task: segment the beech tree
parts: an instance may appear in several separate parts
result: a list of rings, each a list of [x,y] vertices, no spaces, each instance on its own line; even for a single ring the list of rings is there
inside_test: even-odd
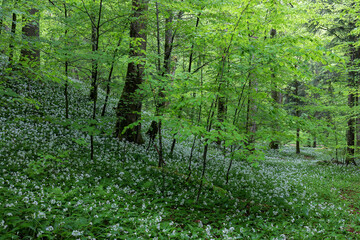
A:
[[[124,88],[116,109],[117,121],[115,127],[115,136],[121,139],[125,139],[128,141],[140,144],[144,142],[141,131],[141,124],[139,121],[141,117],[142,102],[141,95],[138,91],[143,80],[145,60],[145,55],[147,42],[146,23],[147,0],[132,0],[132,8],[133,12],[132,15],[133,19],[130,24],[130,51],[129,53],[130,61],[128,65]]]

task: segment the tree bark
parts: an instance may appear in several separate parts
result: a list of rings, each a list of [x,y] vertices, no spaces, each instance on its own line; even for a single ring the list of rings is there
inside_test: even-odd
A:
[[[11,63],[14,59],[14,48],[15,48],[14,44],[16,31],[17,21],[17,16],[15,12],[13,12],[12,15],[11,33],[9,48],[9,61],[11,65],[13,63]]]
[[[130,37],[132,41],[130,43],[130,52],[129,54],[130,58],[141,58],[141,61],[138,60],[129,62],[127,72],[124,88],[116,109],[117,119],[115,127],[115,137],[136,143],[141,144],[144,142],[141,132],[141,124],[137,123],[134,127],[126,129],[124,133],[122,132],[126,127],[139,121],[141,117],[142,99],[138,91],[143,80],[144,68],[144,61],[147,41],[145,11],[146,13],[148,7],[146,0],[132,0],[133,17],[134,19],[130,24]],[[133,42],[140,42],[139,46]]]
[[[188,72],[191,73],[193,59],[194,49],[194,44],[196,43],[192,43],[192,44],[190,52],[189,61]],[[174,150],[176,143],[176,137],[175,139],[176,134],[174,134],[174,138],[173,139],[171,148],[170,153],[170,155],[173,155]],[[199,13],[198,14],[196,20],[195,28],[194,30],[195,32],[199,29],[198,28],[200,21],[201,12]],[[185,72],[185,57],[183,57],[183,69]],[[180,20],[182,16],[182,12],[180,10],[179,14],[179,18]],[[178,117],[181,118],[181,113],[182,109],[180,108],[179,114]],[[181,99],[183,99],[183,96],[181,96]]]
[[[163,87],[164,83],[163,78],[167,75],[171,75],[171,57],[173,46],[173,42],[175,35],[173,35],[172,27],[173,15],[172,11],[168,10],[169,17],[165,18],[165,26],[164,53],[163,68],[160,67],[160,62],[159,63],[158,73],[160,76],[160,80],[162,83],[158,95],[156,103],[156,116],[162,116],[162,111],[166,105],[164,92],[165,88]],[[155,138],[158,131],[158,124],[156,121],[152,121],[151,125],[147,133],[150,137],[150,141],[154,141]],[[157,30],[158,37],[157,35],[158,41],[158,54],[160,54],[160,44],[159,27],[158,23],[159,21],[158,16],[159,12],[157,7],[157,24],[158,32]],[[160,61],[160,57],[158,57],[159,61]]]
[[[355,142],[356,140],[355,147],[355,153],[357,156],[360,152],[360,119],[358,116],[355,120],[355,128],[356,126],[355,133]],[[358,108],[359,104],[359,96],[360,92],[359,89],[360,81],[359,76],[356,82],[357,86],[357,92],[355,100],[355,104]]]
[[[272,89],[271,90],[271,96],[273,100],[273,106],[274,108],[278,108],[278,104],[279,106],[282,102],[281,96],[279,90],[278,92],[278,87],[275,81],[276,75],[275,77],[274,69],[272,69],[271,80]],[[280,141],[277,139],[273,140],[272,140],[269,145],[270,149],[279,149],[280,147]],[[275,37],[277,33],[276,29],[271,29],[270,32],[270,39],[276,38]],[[275,120],[273,128],[274,135],[278,134],[275,132],[279,131],[279,126]]]
[[[347,148],[346,165],[347,165],[352,162],[355,166],[356,165],[355,158],[355,119],[351,116],[350,116],[347,123],[347,130],[346,134],[347,144]],[[351,43],[350,45],[350,49],[349,76],[348,84],[350,88],[353,88],[355,87],[355,79],[356,73],[353,68],[355,67],[354,65],[354,61],[360,57],[358,53],[357,53],[359,50],[355,48]],[[351,109],[350,112],[353,112],[352,108],[354,107],[355,103],[355,95],[353,91],[351,89],[349,95],[348,96],[348,105]]]
[[[111,80],[114,68],[116,58],[118,50],[119,47],[122,41],[122,38],[119,38],[118,42],[117,47],[114,52],[108,77],[107,82],[106,91],[106,95],[105,100],[102,111],[101,116],[105,116],[106,109],[110,93],[110,88]]]
[[[356,121],[356,149],[355,153],[358,154],[360,153],[360,118],[357,118]]]
[[[92,53],[95,55],[98,51],[99,47],[100,29],[100,25],[102,10],[102,0],[101,0],[99,6],[99,13],[97,19],[93,13],[90,15],[91,19],[91,37]],[[98,89],[98,85],[97,81],[98,75],[98,62],[95,56],[94,56],[92,60],[91,76],[92,82],[91,81],[90,96],[90,100],[95,102],[97,101]]]
[[[226,116],[226,99],[223,94],[224,94],[224,88],[225,82],[224,77],[224,73],[226,66],[226,53],[225,51],[221,62],[221,67],[220,71],[218,75],[219,84],[218,87],[218,91],[219,93],[217,97],[218,101],[217,106],[217,118],[219,123],[222,124],[223,124],[224,121]],[[219,145],[221,145],[222,140],[219,136],[216,142]]]
[[[68,119],[69,117],[69,105],[68,86],[69,81],[68,76],[68,71],[69,61],[66,53],[66,57],[64,65],[65,75],[65,84],[64,88],[65,106],[65,118]],[[63,4],[64,8],[64,12],[65,22],[67,22],[68,15],[68,11],[66,3],[66,1],[65,0]],[[68,29],[66,24],[65,26],[64,36],[65,38],[65,43],[67,46],[67,41]]]
[[[0,36],[2,33],[2,31],[4,27],[3,16],[0,16]],[[6,1],[3,1],[2,5],[2,9],[4,9],[4,6]]]
[[[296,154],[300,154],[300,129],[299,126],[296,130]]]
[[[295,112],[296,117],[299,119],[301,115],[299,108],[300,103],[299,96],[299,92],[300,82],[297,80],[295,80],[295,93],[294,91],[296,105],[295,108],[296,109]],[[297,126],[296,133],[296,154],[300,154],[300,128],[301,127]]]
[[[91,19],[92,33],[91,37],[92,41],[92,50],[93,54],[97,54],[99,46],[100,31],[100,27],[102,12],[103,0],[100,0],[99,6],[99,10],[97,20],[97,22],[95,16]],[[93,101],[93,105],[92,118],[95,123],[96,116],[97,98],[98,92],[97,88],[98,88],[97,84],[98,70],[98,62],[95,56],[92,60],[92,71],[91,69],[92,81],[90,95],[91,100]],[[91,152],[90,154],[91,160],[94,160],[94,133],[93,131],[90,135],[91,145]],[[94,128],[95,130],[96,126],[97,125],[93,124]]]
[[[252,95],[251,96],[251,92],[254,88],[255,92],[257,92],[257,86],[256,88],[257,83],[251,79],[249,79],[249,83],[248,87],[249,89],[247,105],[246,124],[246,130],[247,140],[246,144],[245,144],[248,150],[252,153],[255,151],[254,142],[255,144],[255,136],[257,129],[257,124],[254,118],[257,110],[257,105],[256,107],[255,101]]]
[[[354,120],[351,116],[348,120],[347,125],[348,127],[346,136],[347,138],[347,151],[346,164],[353,163],[356,165],[355,163],[354,156],[355,151],[354,147],[355,143],[355,135]],[[354,94],[352,93],[351,92],[348,96],[348,104],[351,109],[354,105]]]
[[[29,13],[32,19],[28,20],[25,18],[26,25],[25,23],[25,25],[22,29],[23,36],[25,40],[29,42],[29,46],[26,47],[21,50],[21,60],[25,61],[29,60],[30,62],[35,64],[38,65],[40,64],[40,51],[35,45],[35,41],[39,40],[39,18],[40,17],[36,16],[39,11],[38,9],[33,8],[29,10]]]
[[[317,143],[316,136],[314,136],[313,143],[313,148],[316,148],[317,147]]]

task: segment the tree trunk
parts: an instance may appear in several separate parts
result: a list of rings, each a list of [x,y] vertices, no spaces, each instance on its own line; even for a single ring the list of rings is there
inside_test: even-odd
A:
[[[11,34],[9,48],[9,61],[11,65],[13,63],[11,63],[14,59],[14,46],[16,30],[17,22],[17,16],[15,12],[13,13],[12,14],[12,19],[11,30]]]
[[[360,118],[357,118],[356,121],[356,149],[355,153],[358,154],[360,153]]]
[[[99,46],[100,28],[101,19],[102,13],[102,0],[100,0],[99,6],[99,10],[98,14],[97,21],[95,15],[91,20],[92,32],[91,36],[92,42],[92,52],[93,54],[97,54]],[[96,117],[97,97],[98,93],[97,88],[98,66],[98,62],[94,57],[92,60],[92,71],[91,69],[92,81],[90,95],[91,100],[93,101],[93,105],[92,118],[95,122]],[[91,134],[90,132],[91,147],[90,145],[91,155],[90,153],[91,160],[94,160],[94,132],[92,132]],[[95,124],[91,126],[95,126],[93,127],[96,128]]]
[[[254,145],[255,141],[255,136],[257,129],[257,125],[254,117],[256,113],[257,109],[256,103],[255,105],[254,100],[253,96],[251,96],[251,91],[254,89],[256,93],[257,91],[256,85],[257,83],[251,79],[249,79],[249,87],[248,85],[249,91],[247,104],[246,125],[246,134],[248,139],[245,145],[250,152],[251,153],[253,153],[255,149]]]
[[[102,7],[102,0],[101,0],[99,6],[99,13],[97,18],[96,18],[94,13],[93,13],[89,16],[93,19],[91,19],[91,38],[92,52],[94,55],[98,52],[99,46],[100,30],[100,26]],[[98,78],[98,62],[95,56],[94,56],[92,60],[91,74],[91,78],[92,82],[91,81],[90,96],[90,100],[95,102],[97,101],[98,89],[97,76]]]
[[[313,143],[313,148],[316,148],[317,147],[317,143],[316,136],[314,136]]]
[[[282,104],[282,100],[279,91],[276,90],[277,86],[275,85],[272,87],[275,89],[272,89],[271,94],[273,101],[273,107],[276,108],[278,107],[278,104]],[[269,145],[270,149],[279,149],[280,147],[280,141],[278,140],[272,140]],[[279,131],[279,126],[277,122],[275,121],[274,120],[274,125],[272,126],[273,130],[273,133],[274,135],[278,134],[275,132]],[[272,78],[275,78],[275,74],[272,74]]]
[[[68,119],[69,117],[69,105],[68,86],[68,81],[69,83],[68,74],[68,69],[69,63],[67,55],[67,53],[66,52],[66,57],[64,65],[65,69],[65,84],[64,88],[65,106],[65,118]],[[67,22],[68,15],[68,11],[66,3],[66,1],[65,0],[63,4],[64,8],[64,12],[65,22]],[[67,46],[67,41],[68,29],[66,24],[65,26],[64,36],[65,38],[65,43]]]
[[[276,78],[274,71],[276,70],[272,69],[271,80],[272,89],[271,90],[271,96],[273,100],[273,102],[272,103],[274,108],[278,108],[278,104],[281,104],[281,98],[280,93],[277,88],[278,88],[276,82],[275,78]],[[280,141],[276,139],[277,140],[272,140],[269,145],[270,149],[279,149],[280,145]],[[279,126],[276,121],[274,121],[274,125],[272,126],[273,130],[273,134],[276,136],[277,133],[275,133],[279,130]],[[276,35],[277,32],[276,29],[271,29],[270,32],[270,39],[273,39]]]
[[[156,103],[156,116],[162,116],[162,111],[166,105],[164,92],[165,88],[163,87],[164,83],[163,78],[167,75],[171,75],[171,56],[173,47],[173,43],[174,37],[172,29],[173,13],[169,10],[168,12],[169,16],[165,20],[165,30],[164,57],[163,68],[159,67],[159,75],[161,76],[160,80],[162,83],[158,95]],[[150,137],[150,141],[154,141],[156,134],[158,131],[158,124],[156,121],[152,121],[151,125],[147,133]],[[160,46],[159,25],[158,28],[158,54],[160,54]],[[157,22],[159,22],[158,15],[158,8],[157,11]],[[160,63],[159,64],[160,67]]]
[[[130,43],[130,52],[129,54],[130,58],[142,58],[142,61],[132,61],[128,63],[127,73],[124,88],[116,109],[117,119],[115,127],[115,136],[121,139],[125,139],[128,141],[140,144],[144,143],[141,133],[141,125],[139,122],[133,127],[126,129],[123,134],[123,130],[128,126],[135,123],[140,120],[141,116],[142,100],[140,95],[138,92],[143,79],[144,67],[144,61],[147,41],[145,12],[147,11],[147,0],[132,0],[133,17],[134,17],[130,25],[130,38],[133,40],[138,38],[140,43],[138,48],[132,40]]]
[[[355,120],[355,128],[356,126],[355,133],[355,142],[356,140],[355,147],[355,155],[358,155],[360,152],[360,119],[358,116]],[[357,79],[357,92],[355,100],[355,104],[358,108],[359,104],[359,89],[360,79]]]
[[[225,49],[221,63],[221,68],[219,74],[218,72],[218,77],[219,83],[218,90],[219,94],[218,95],[217,114],[218,121],[219,123],[223,123],[225,119],[226,113],[226,98],[223,96],[224,92],[225,82],[224,78],[224,74],[226,66],[226,60],[227,62],[226,56],[227,54]],[[217,139],[217,144],[221,145],[221,139]]]
[[[301,113],[299,109],[300,102],[299,97],[299,92],[300,82],[297,80],[295,80],[295,93],[294,91],[296,105],[295,108],[295,114],[299,122],[299,119],[301,115]],[[296,133],[296,154],[300,154],[300,128],[301,127],[297,126]],[[297,123],[298,125],[300,124],[298,123]]]
[[[346,137],[347,137],[347,151],[346,164],[353,163],[356,165],[355,163],[354,156],[355,151],[354,147],[355,143],[355,137],[354,118],[352,117],[351,116],[348,120],[347,124],[348,126]],[[355,94],[351,93],[348,96],[348,104],[351,109],[354,105],[354,95]]]
[[[296,131],[296,154],[300,154],[300,128],[297,128]]]
[[[110,93],[110,88],[111,80],[115,63],[116,58],[118,50],[119,47],[122,41],[122,36],[118,41],[117,47],[114,52],[108,77],[107,82],[106,91],[106,95],[105,100],[102,111],[101,116],[105,116],[106,109]]]
[[[26,61],[28,60],[32,62],[30,63],[36,64],[38,67],[40,63],[40,50],[34,45],[36,45],[35,41],[39,40],[39,18],[40,17],[36,16],[39,11],[38,9],[33,8],[29,10],[30,18],[30,20],[25,19],[26,24],[25,25],[22,29],[23,36],[24,40],[28,41],[30,45],[26,47],[21,50],[21,60]]]
[[[346,134],[347,144],[347,149],[346,164],[352,163],[356,166],[355,157],[355,119],[351,116],[350,116],[347,123],[347,130]],[[350,45],[350,56],[349,69],[350,67],[349,74],[349,82],[348,84],[350,88],[354,88],[355,83],[355,79],[356,73],[354,69],[354,61],[358,58],[360,57],[357,53],[357,49],[351,44]],[[349,106],[351,110],[350,111],[352,114],[353,110],[353,108],[355,104],[355,95],[354,93],[351,89],[350,92],[348,96],[348,106]]]
[[[194,44],[193,42],[191,48],[190,52],[189,61],[188,72],[191,73],[193,58],[194,48]],[[198,28],[200,21],[201,12],[199,13],[198,13],[197,17],[194,31],[196,32],[198,29]],[[176,142],[176,137],[175,139],[176,134],[174,134],[174,138],[173,139],[171,148],[170,153],[170,155],[173,155],[174,150]],[[183,58],[183,70],[185,73],[185,55]],[[181,114],[182,108],[180,108],[178,118],[181,118]],[[180,20],[182,16],[182,12],[180,10],[179,14],[179,18]],[[181,96],[181,99],[183,99],[183,96]]]
[[[5,26],[4,27],[4,23],[3,18],[5,17],[1,16],[0,17],[0,36],[2,33],[2,31]],[[2,4],[1,8],[4,9],[6,1],[3,1]]]
[[[217,118],[219,123],[222,124],[223,124],[224,121],[226,116],[226,99],[223,94],[224,94],[224,90],[225,84],[224,77],[223,77],[226,65],[226,54],[225,52],[222,60],[221,63],[222,66],[218,75],[219,84],[218,89],[219,94],[218,94],[217,113]],[[221,143],[222,139],[218,137],[217,141],[215,142],[219,145],[221,145]]]

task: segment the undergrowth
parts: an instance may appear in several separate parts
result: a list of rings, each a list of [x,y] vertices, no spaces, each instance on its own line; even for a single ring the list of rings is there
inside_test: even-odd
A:
[[[196,147],[192,166],[193,172],[188,179],[188,162],[192,138],[178,143],[172,156],[168,155],[172,141],[172,135],[165,130],[164,146],[166,166],[162,169],[157,167],[157,150],[151,147],[147,150],[147,145],[139,146],[116,140],[111,135],[114,122],[112,105],[106,117],[98,120],[98,132],[95,138],[95,160],[90,161],[88,120],[91,115],[91,106],[86,95],[88,91],[81,83],[71,87],[70,120],[64,120],[62,86],[56,83],[20,82],[5,86],[15,94],[0,96],[0,239],[219,239],[360,239],[359,196],[359,171],[357,167],[332,165],[321,166],[315,162],[329,158],[325,151],[303,147],[301,155],[295,155],[293,146],[284,147],[278,151],[266,151],[264,160],[259,162],[257,167],[239,159],[234,160],[227,185],[225,179],[230,159],[214,146],[210,151],[204,187],[200,200],[195,202],[200,182],[202,146],[200,142]],[[101,94],[99,103],[104,100]]]

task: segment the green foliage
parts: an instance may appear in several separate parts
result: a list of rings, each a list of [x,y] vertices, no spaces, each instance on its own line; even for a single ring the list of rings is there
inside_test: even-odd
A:
[[[31,178],[42,177],[47,176],[48,172],[47,171],[48,168],[59,167],[65,167],[65,166],[69,161],[69,151],[64,151],[64,152],[56,156],[54,156],[50,154],[41,154],[43,153],[38,154],[38,159],[34,160],[30,162],[25,170],[25,171]]]
[[[41,112],[47,118],[24,117],[23,106],[14,101],[0,114],[5,133],[1,136],[3,150],[0,154],[4,164],[0,166],[1,175],[0,204],[0,233],[3,238],[89,238],[143,238],[186,239],[192,237],[201,239],[210,238],[299,238],[329,238],[339,236],[353,237],[352,229],[357,230],[358,220],[348,213],[357,202],[357,195],[348,190],[358,191],[352,184],[358,180],[357,168],[347,168],[334,165],[318,166],[315,161],[331,159],[328,150],[304,149],[303,155],[296,155],[291,147],[285,147],[278,151],[263,152],[259,145],[253,155],[241,148],[228,155],[212,144],[209,153],[208,169],[204,179],[204,189],[199,202],[195,202],[201,175],[201,158],[203,142],[195,145],[192,176],[188,179],[188,165],[184,164],[189,155],[192,136],[206,133],[201,125],[191,128],[191,121],[182,121],[185,134],[171,158],[166,158],[165,168],[157,168],[157,152],[152,147],[147,153],[143,147],[124,142],[116,142],[111,136],[94,135],[97,142],[95,146],[96,161],[90,161],[87,152],[89,137],[84,127],[95,123],[84,119],[90,109],[81,89],[71,88],[80,105],[74,111],[74,119],[63,121],[55,114],[60,114],[44,103],[51,101],[61,107],[61,89],[55,83],[37,84],[40,88],[32,93],[54,91],[41,100]],[[233,137],[246,141],[229,125],[218,129],[231,147]],[[173,135],[169,129],[164,129],[164,151],[169,152]],[[234,161],[230,173],[230,180],[228,184],[223,183],[230,158]],[[16,131],[19,140],[7,136]],[[218,130],[205,136],[220,136]],[[37,99],[42,96],[35,94],[27,97]],[[103,121],[104,128],[110,126]]]
[[[357,45],[355,16],[359,10],[348,2],[333,4],[329,2],[306,2],[214,1],[157,1],[159,14],[157,23],[155,2],[150,1],[147,13],[147,39],[128,39],[129,24],[133,19],[131,1],[103,1],[99,33],[99,49],[92,51],[91,30],[99,17],[100,1],[20,1],[18,5],[4,0],[0,11],[1,25],[0,94],[0,160],[0,239],[47,239],[151,239],[319,239],[356,238],[360,222],[355,213],[359,207],[358,168],[340,166],[330,159],[345,160],[347,145],[345,139],[348,120],[358,118],[360,107],[348,107],[348,95],[352,93],[357,96],[358,86],[347,86],[349,71],[357,72],[357,64],[349,64],[347,49],[350,43]],[[146,64],[144,81],[137,95],[143,104],[142,118],[126,127],[124,131],[141,123],[144,129],[154,120],[162,123],[162,147],[165,166],[158,169],[159,138],[145,147],[113,139],[116,104],[123,87],[128,63],[141,61]],[[28,13],[29,8],[36,6],[40,11],[40,40],[23,39],[20,26],[37,18]],[[90,118],[93,105],[88,98],[91,70],[95,63],[98,68],[99,88],[95,119]],[[165,46],[163,42],[165,30],[172,30],[174,42],[171,55],[170,73],[162,74]],[[128,59],[129,43],[139,45],[145,41],[148,46],[145,59]],[[21,58],[21,49],[41,48],[41,65]],[[105,101],[109,72],[113,63],[114,70],[107,114],[103,117],[98,116]],[[18,14],[18,27],[14,35],[10,30],[12,12]],[[65,120],[65,85],[69,93],[69,118]],[[281,142],[279,150],[266,150],[271,141]],[[302,154],[296,154],[292,145],[295,140],[300,141]],[[303,147],[315,139],[322,149]],[[341,41],[329,33],[345,34],[346,41]],[[332,26],[335,21],[340,28],[324,30],[322,26]],[[89,160],[91,140],[95,158]],[[172,23],[164,24],[169,15],[174,15]],[[176,142],[175,150],[169,154],[174,138]],[[208,147],[207,162],[204,156],[204,146]],[[155,109],[163,100],[166,107]],[[354,27],[350,32],[344,32],[344,27]],[[300,128],[300,137],[296,140],[296,130]],[[274,100],[274,92],[283,100]],[[197,202],[200,183],[202,191]],[[155,38],[159,29],[160,40]],[[14,58],[8,62],[11,52]],[[269,34],[275,29],[276,35]],[[65,74],[65,61],[68,68]]]

